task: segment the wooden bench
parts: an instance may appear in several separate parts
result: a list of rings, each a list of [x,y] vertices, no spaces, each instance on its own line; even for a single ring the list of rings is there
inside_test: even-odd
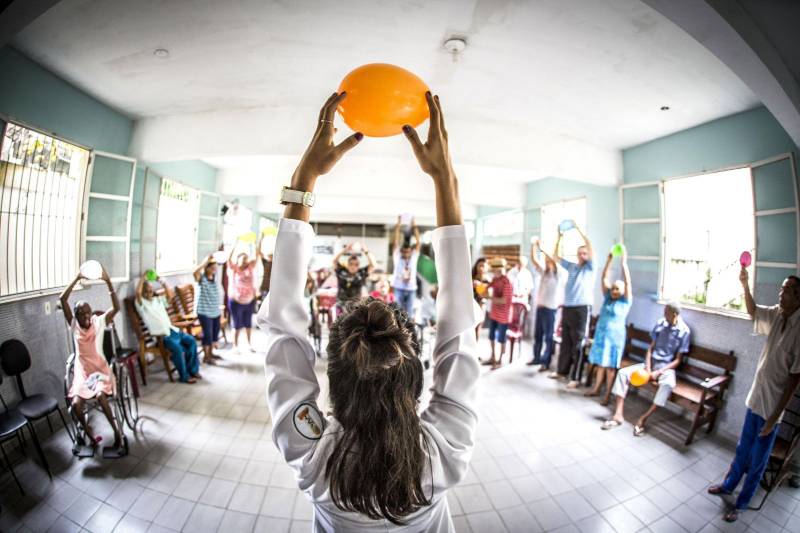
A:
[[[706,433],[713,431],[718,414],[724,404],[724,395],[732,378],[732,373],[736,366],[736,358],[733,351],[726,353],[698,346],[692,345],[688,354],[683,355],[681,363],[676,370],[676,386],[669,399],[673,403],[693,413],[694,417],[685,441],[686,446],[691,444],[697,430],[707,424]],[[622,368],[644,362],[647,350],[652,340],[649,332],[635,327],[630,323],[627,328],[627,336],[625,350],[621,364]],[[658,386],[651,382],[639,388],[655,393]]]
[[[147,385],[147,368],[150,363],[147,360],[146,354],[151,353],[155,355],[156,359],[160,357],[167,372],[170,381],[175,382],[172,373],[177,370],[172,366],[169,352],[163,344],[163,336],[155,336],[150,333],[146,325],[137,310],[134,301],[134,297],[126,297],[124,301],[125,308],[138,342],[138,354],[143,385]]]

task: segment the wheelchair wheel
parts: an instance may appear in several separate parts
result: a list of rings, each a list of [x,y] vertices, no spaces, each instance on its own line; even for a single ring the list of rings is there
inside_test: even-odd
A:
[[[120,405],[122,413],[122,418],[130,429],[134,432],[139,416],[139,411],[138,400],[133,393],[128,368],[124,365],[118,365],[117,387],[118,401]]]

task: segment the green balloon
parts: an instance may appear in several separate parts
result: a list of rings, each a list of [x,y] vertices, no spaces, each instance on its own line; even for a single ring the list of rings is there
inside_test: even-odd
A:
[[[425,255],[420,255],[417,264],[417,271],[420,276],[428,282],[435,285],[438,281],[435,264],[432,258]]]
[[[145,276],[148,281],[156,281],[158,278],[158,276],[154,269],[149,269],[145,272]]]
[[[613,257],[617,257],[622,256],[625,250],[625,246],[621,243],[617,243],[612,246],[611,253]]]

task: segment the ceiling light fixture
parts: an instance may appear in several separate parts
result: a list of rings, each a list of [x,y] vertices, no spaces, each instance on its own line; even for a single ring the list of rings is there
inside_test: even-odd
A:
[[[449,38],[445,40],[444,45],[445,50],[451,54],[454,62],[458,60],[460,55],[465,49],[467,45],[466,38],[454,36]]]
[[[660,109],[662,111],[666,111],[670,110],[670,107],[668,106],[661,106]]]
[[[170,56],[170,52],[166,49],[162,48],[158,48],[154,50],[153,55],[158,58],[161,59],[165,59],[169,57]]]

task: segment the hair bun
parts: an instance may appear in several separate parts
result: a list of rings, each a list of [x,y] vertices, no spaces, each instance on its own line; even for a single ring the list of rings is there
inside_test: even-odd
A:
[[[343,343],[343,355],[352,358],[359,378],[370,379],[379,373],[401,364],[408,358],[414,355],[416,341],[406,328],[401,325],[400,320],[407,319],[405,314],[379,300],[370,300],[351,309],[347,317],[349,332]]]

